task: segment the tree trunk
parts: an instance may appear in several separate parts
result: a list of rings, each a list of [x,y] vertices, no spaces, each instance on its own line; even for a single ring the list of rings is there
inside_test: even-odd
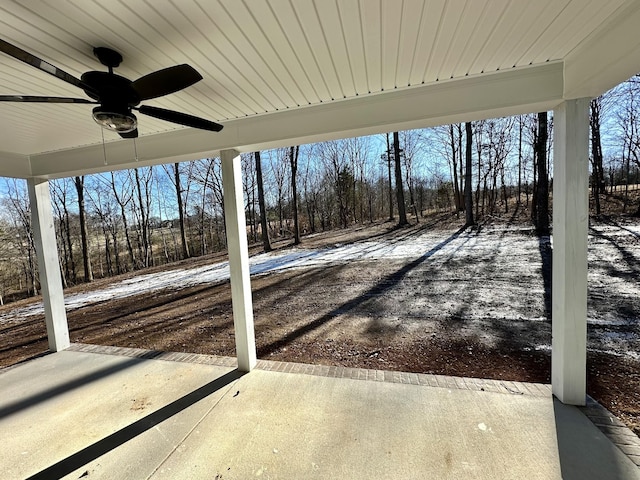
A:
[[[135,269],[136,261],[133,248],[129,231],[129,225],[126,214],[126,204],[130,201],[126,199],[119,195],[116,185],[115,175],[111,171],[111,186],[114,196],[120,208],[121,219],[123,224],[123,229],[128,253],[131,265],[131,268]]]
[[[396,192],[398,206],[399,218],[398,226],[403,226],[408,224],[404,199],[403,185],[402,178],[400,155],[399,137],[398,132],[394,132],[393,135],[394,148],[395,170]]]
[[[264,194],[262,171],[260,152],[256,151],[254,154],[256,166],[256,172],[258,195],[258,200],[260,212],[261,233],[264,251],[269,253],[272,249],[269,238],[267,216]]]
[[[190,254],[186,236],[185,222],[184,213],[184,209],[182,197],[182,190],[179,169],[179,163],[176,162],[174,165],[174,169],[176,194],[179,217],[179,221],[180,235],[182,246],[182,254],[185,259],[190,257]]]
[[[535,153],[538,173],[536,193],[536,229],[539,235],[549,235],[549,191],[548,178],[547,155],[547,139],[548,135],[547,112],[540,112],[538,115],[538,132]]]
[[[297,183],[297,173],[299,150],[299,146],[293,147],[293,145],[290,149],[291,181],[292,193],[292,200],[293,218],[294,224],[293,228],[294,232],[294,245],[300,244],[300,234],[298,212]]]
[[[523,134],[522,136],[523,126],[523,119],[522,115],[518,117],[519,119],[519,125],[518,148],[518,169],[517,202],[518,208],[521,204],[522,173],[522,162],[523,158],[522,149],[522,140]]]
[[[454,200],[456,212],[459,212],[462,208],[460,202],[460,195],[458,175],[457,158],[456,152],[457,152],[456,144],[455,140],[454,127],[453,125],[449,125],[450,144],[451,148],[452,158],[452,172],[453,178],[454,196]]]
[[[69,215],[65,208],[65,229],[66,243],[68,250],[68,255],[70,266],[66,268],[69,270],[70,267],[70,272],[71,281],[75,284],[77,281],[76,268],[75,261],[73,255],[73,248],[70,229]]]
[[[592,177],[591,188],[595,203],[596,209],[596,214],[601,214],[600,194],[603,193],[604,185],[603,158],[601,142],[600,125],[600,106],[599,97],[590,101],[590,117],[592,156]]]
[[[139,173],[139,169],[135,167],[134,172],[136,187],[140,211],[140,242],[142,249],[142,265],[145,269],[151,265],[151,250],[149,230],[149,211],[143,198],[142,183]],[[149,192],[144,192],[147,197]]]
[[[481,184],[482,158],[482,153],[481,134],[482,136],[481,124],[477,124],[478,126],[476,132],[477,133],[476,138],[477,167],[477,174],[476,193],[475,197],[476,203],[475,211],[476,221],[480,216],[480,206]]]
[[[84,278],[85,282],[93,282],[93,274],[91,266],[87,234],[84,195],[84,176],[77,176],[75,179],[75,184],[77,192],[78,202],[79,216],[81,239],[81,244],[84,268]]]
[[[471,122],[466,122],[465,125],[466,134],[465,169],[464,192],[465,214],[466,220],[465,225],[470,226],[474,224],[472,187],[472,126]]]
[[[458,136],[458,150],[460,158],[459,165],[459,192],[460,196],[459,200],[460,208],[463,209],[465,204],[464,194],[465,165],[462,158],[462,124],[457,124]]]
[[[389,189],[389,220],[392,221],[394,220],[393,207],[392,178],[391,175],[391,148],[389,138],[389,133],[386,134],[387,152],[388,175]]]

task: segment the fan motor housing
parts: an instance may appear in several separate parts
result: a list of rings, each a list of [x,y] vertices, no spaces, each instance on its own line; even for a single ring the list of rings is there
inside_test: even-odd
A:
[[[84,90],[87,95],[103,104],[111,104],[118,105],[135,106],[140,103],[140,98],[132,86],[132,81],[119,75],[107,72],[95,71],[92,71],[82,74],[81,80],[94,89],[97,94],[88,90]]]

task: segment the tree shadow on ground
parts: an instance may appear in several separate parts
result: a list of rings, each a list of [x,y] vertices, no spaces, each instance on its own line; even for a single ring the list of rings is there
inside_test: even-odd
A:
[[[549,235],[538,235],[539,251],[542,264],[541,270],[544,292],[544,313],[546,321],[551,321],[552,307],[552,249],[550,237]]]
[[[362,294],[351,299],[311,322],[298,328],[279,339],[262,346],[258,348],[258,356],[263,357],[279,350],[303,336],[333,320],[339,315],[342,315],[350,312],[372,297],[381,295],[388,291],[398,284],[410,271],[414,269],[458,237],[465,231],[465,226],[447,238],[413,261],[407,264],[397,271],[386,276],[375,285]]]

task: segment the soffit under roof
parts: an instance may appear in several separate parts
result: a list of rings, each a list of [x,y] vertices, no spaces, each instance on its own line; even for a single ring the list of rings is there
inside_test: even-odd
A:
[[[1,1],[0,6],[0,37],[79,77],[84,71],[104,69],[91,54],[93,46],[107,46],[118,50],[125,58],[117,73],[131,79],[168,66],[187,62],[203,74],[204,80],[178,93],[143,103],[194,114],[225,124],[222,133],[195,131],[138,114],[140,135],[135,146],[109,132],[104,132],[91,120],[89,105],[31,104],[0,103],[0,175],[49,177],[200,157],[228,147],[241,151],[388,130],[552,108],[564,99],[599,94],[640,70],[639,2],[632,0],[305,0],[97,1],[89,0]],[[0,53],[0,94],[16,94],[84,97],[84,92]]]

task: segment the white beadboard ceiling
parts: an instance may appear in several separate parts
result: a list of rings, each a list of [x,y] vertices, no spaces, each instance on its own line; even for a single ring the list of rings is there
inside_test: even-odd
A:
[[[91,120],[91,105],[41,104],[0,102],[0,175],[56,177],[139,165],[200,158],[230,147],[245,151],[317,140],[549,109],[566,99],[598,95],[640,70],[640,0],[149,0],[0,0],[0,37],[78,77],[85,71],[106,69],[91,55],[93,46],[108,46],[120,52],[125,60],[115,72],[131,79],[174,64],[189,63],[205,78],[188,89],[142,104],[174,109],[220,122],[226,126],[221,133],[193,130],[138,114],[140,137],[135,144],[104,131]],[[83,91],[0,53],[0,95],[12,94],[85,97]]]

